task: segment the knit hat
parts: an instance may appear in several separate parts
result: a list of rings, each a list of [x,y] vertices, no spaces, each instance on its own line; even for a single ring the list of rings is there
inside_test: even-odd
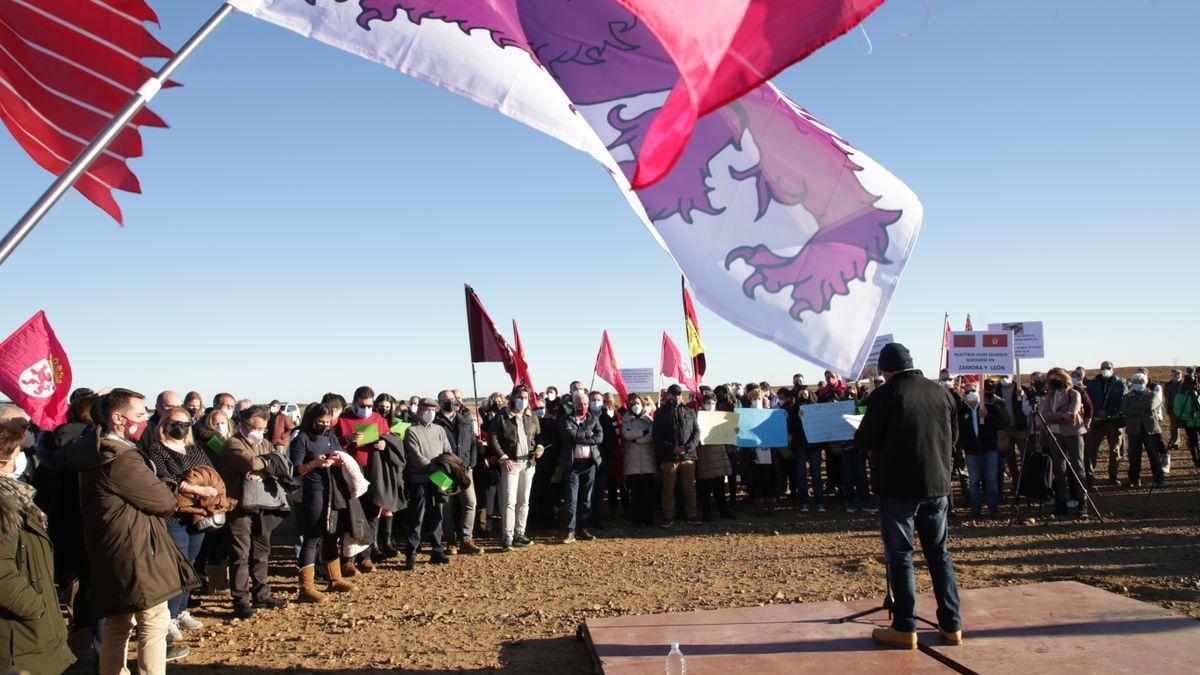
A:
[[[888,344],[883,347],[880,353],[878,363],[878,370],[881,372],[897,372],[913,368],[913,362],[909,350],[902,344],[893,342]]]

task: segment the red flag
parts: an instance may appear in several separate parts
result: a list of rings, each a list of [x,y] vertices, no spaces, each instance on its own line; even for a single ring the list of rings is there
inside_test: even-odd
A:
[[[698,322],[692,300],[686,286],[686,281],[681,276],[683,302],[685,317],[685,330],[695,378],[697,383],[701,381],[706,369],[705,347],[700,336]]]
[[[515,384],[522,384],[529,388],[531,393],[531,399],[535,408],[537,404],[536,390],[531,380],[529,373],[528,365],[516,321],[514,318],[512,322],[514,334],[516,371],[518,376]]]
[[[618,363],[608,335],[606,329],[602,336],[602,340],[595,364],[594,371],[601,379],[613,385],[616,389],[622,404],[628,399],[628,392],[622,376],[620,372]]]
[[[506,371],[516,385],[519,377],[517,365],[511,348],[499,332],[474,291],[469,285],[465,285],[466,305],[469,338],[472,363],[489,362],[502,362]]]
[[[856,26],[885,0],[706,0],[700,12],[694,0],[620,0],[621,4],[638,16],[654,33],[681,75],[650,127],[638,157],[633,188],[645,188],[666,176],[686,147],[699,117],[738,99],[830,41]]]
[[[973,331],[972,322],[969,313],[966,318],[965,327],[964,331]]]
[[[154,72],[140,61],[145,58],[171,57],[174,53],[151,35],[142,23],[158,19],[144,0],[92,0],[88,2],[44,0],[36,2],[0,2],[0,119],[35,162],[54,174],[60,175]],[[113,188],[140,194],[139,182],[126,161],[142,155],[140,126],[166,127],[161,118],[144,108],[74,185],[77,190],[120,223],[122,212],[111,194]]]
[[[44,311],[39,311],[0,345],[0,391],[28,413],[32,422],[42,429],[53,429],[65,422],[69,405],[68,398],[72,381],[72,374],[68,358],[46,318]]]
[[[693,376],[685,370],[680,351],[665,331],[663,337],[660,371],[663,375],[673,378],[695,394],[699,395],[698,387]]]
[[[951,327],[948,318],[948,312],[944,318],[943,347],[943,351],[946,357],[942,368],[949,369],[950,349]]]

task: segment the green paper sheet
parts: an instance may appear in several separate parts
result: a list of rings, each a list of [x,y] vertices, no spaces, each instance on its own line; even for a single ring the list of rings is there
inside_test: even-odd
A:
[[[429,475],[429,480],[441,489],[444,490],[448,488],[452,485],[453,481],[447,474],[439,470]]]
[[[205,444],[215,453],[222,454],[225,441],[218,436],[212,436]]]
[[[408,428],[412,426],[410,423],[398,420],[390,429],[391,433],[397,435],[402,441]]]
[[[356,431],[363,434],[363,438],[357,443],[359,447],[377,442],[380,438],[377,424],[373,422],[356,424]]]

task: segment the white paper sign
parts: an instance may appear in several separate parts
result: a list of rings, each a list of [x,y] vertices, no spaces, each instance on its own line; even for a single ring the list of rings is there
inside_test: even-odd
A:
[[[800,417],[806,438],[809,443],[820,443],[832,441],[844,441],[853,439],[855,428],[847,421],[845,417],[855,415],[857,411],[857,403],[851,400],[800,406],[803,415]]]
[[[890,343],[894,342],[893,334],[883,334],[877,336],[874,342],[870,353],[859,378],[866,378],[869,372],[873,374],[878,374],[878,364],[880,353],[883,347]]]
[[[988,331],[1008,330],[1012,332],[1014,337],[1014,351],[1016,359],[1044,358],[1044,347],[1043,322],[1037,321],[1035,322],[1020,322],[993,324],[988,325]]]
[[[949,368],[952,373],[965,374],[1000,375],[1012,375],[1015,371],[1014,337],[1011,331],[975,331],[973,332],[952,332],[950,338]]]
[[[622,368],[619,369],[627,390],[632,393],[656,393],[657,389],[655,385],[655,368]]]

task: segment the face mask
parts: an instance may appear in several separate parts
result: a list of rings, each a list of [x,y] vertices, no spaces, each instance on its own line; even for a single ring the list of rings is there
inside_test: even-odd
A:
[[[135,442],[139,441],[145,430],[146,426],[146,422],[135,422],[127,419],[127,424],[125,434],[126,438]]]
[[[751,407],[754,408],[759,409],[763,408],[763,403],[762,399],[756,399],[751,402]]]
[[[545,409],[540,408],[536,409],[535,414],[539,419],[544,418],[545,413]]]
[[[430,424],[433,420],[435,415],[434,411],[430,410],[425,410],[420,413],[420,419],[422,423],[426,425]]]
[[[322,435],[328,431],[330,427],[326,424],[313,424],[313,432],[317,435]]]
[[[226,436],[228,432],[228,423],[217,423],[215,426],[216,429],[221,436]]]
[[[740,396],[742,395],[743,391],[744,390],[740,387],[735,387],[734,390],[735,395]]]
[[[1076,386],[1080,386],[1082,383],[1081,378],[1075,377],[1076,378],[1072,378],[1072,383]]]
[[[25,471],[28,465],[28,458],[24,452],[18,452],[14,459],[14,467],[12,473],[0,474],[8,477],[14,480],[19,480],[21,476]]]
[[[189,407],[187,409],[192,418],[194,419],[198,416],[200,412],[200,408],[195,408]]]
[[[1106,379],[1112,377],[1113,373],[1112,369],[1103,369],[1100,373],[1102,377]]]
[[[977,405],[980,399],[979,394],[973,391],[967,393],[965,397],[965,401],[971,405]]]
[[[1131,389],[1136,392],[1141,392],[1145,390],[1145,384],[1141,383],[1135,383],[1131,385]]]
[[[228,419],[233,419],[233,409],[227,407],[221,409],[222,411]]]
[[[528,405],[528,399],[522,398],[518,398],[514,400],[514,406],[516,410],[522,411],[526,409]]]
[[[169,437],[176,440],[183,440],[186,436],[189,426],[187,423],[176,421],[174,421],[169,423],[166,430]]]
[[[598,413],[603,408],[603,403],[594,401],[589,403],[589,410],[594,413]]]
[[[449,399],[441,402],[441,409],[446,412],[451,412],[454,408],[454,401]]]
[[[1007,377],[1002,377],[1000,380],[1000,384],[1006,386],[1010,385],[1011,383],[1011,378]]]
[[[581,415],[588,410],[586,405],[581,402],[577,402],[573,404],[573,410],[576,415]]]
[[[554,392],[549,392],[545,394],[545,399],[550,402],[556,401],[558,395]]]
[[[417,404],[410,404],[408,407],[410,414],[415,414],[418,412],[418,408]]]
[[[275,415],[273,414],[278,414],[280,408],[276,407],[271,407],[270,410],[270,414]]]
[[[256,430],[246,433],[246,440],[255,445],[263,441],[265,436],[264,431],[260,430]]]
[[[638,416],[642,414],[643,410],[643,406],[639,403],[640,404],[635,404],[631,406],[630,411],[633,415]]]
[[[705,410],[710,412],[716,410],[716,404],[711,402],[705,404]]]
[[[366,418],[371,414],[372,410],[370,407],[362,406],[356,408],[356,413],[359,418]]]

